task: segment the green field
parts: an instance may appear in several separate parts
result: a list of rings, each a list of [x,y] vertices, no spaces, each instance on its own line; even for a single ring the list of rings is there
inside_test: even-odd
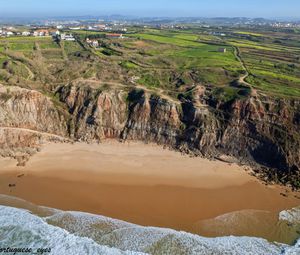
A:
[[[160,43],[168,44],[177,46],[190,47],[198,47],[202,45],[201,43],[196,42],[197,38],[198,37],[192,36],[187,37],[186,35],[178,36],[173,35],[171,36],[166,35],[150,34],[131,34],[130,36],[144,40],[148,40]]]
[[[237,94],[240,90],[232,87],[243,75],[247,83],[243,84],[250,89],[255,89],[259,92],[280,97],[291,97],[300,96],[300,35],[296,33],[275,32],[271,31],[237,30],[228,28],[225,32],[226,36],[219,36],[203,29],[195,27],[184,30],[168,29],[164,30],[132,27],[123,39],[107,39],[102,35],[107,32],[73,31],[77,38],[77,42],[55,42],[49,37],[20,37],[0,38],[0,78],[2,82],[13,83],[22,81],[27,86],[44,86],[50,83],[58,84],[80,78],[95,79],[105,82],[113,82],[131,85],[130,80],[134,79],[135,84],[166,93],[175,97],[196,85],[211,86],[216,88],[215,95],[229,99],[233,97],[240,98]],[[100,44],[99,48],[93,48],[86,44],[85,40],[87,37],[97,39]],[[219,48],[226,48],[226,53],[220,52]]]

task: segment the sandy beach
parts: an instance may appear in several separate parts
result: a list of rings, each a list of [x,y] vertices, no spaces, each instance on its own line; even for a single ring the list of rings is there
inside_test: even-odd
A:
[[[174,151],[166,150],[156,145],[139,143],[121,143],[109,140],[101,144],[49,144],[44,147],[41,152],[33,156],[25,167],[16,167],[16,161],[9,159],[0,159],[0,193],[18,197],[36,204],[66,210],[84,211],[107,216],[143,225],[167,227],[195,232],[195,226],[199,226],[199,222],[206,220],[228,213],[244,210],[252,210],[267,211],[273,214],[300,204],[300,200],[295,197],[297,194],[289,192],[287,197],[283,196],[285,189],[281,187],[264,185],[238,165],[198,158],[192,158]],[[9,188],[9,184],[16,185]]]

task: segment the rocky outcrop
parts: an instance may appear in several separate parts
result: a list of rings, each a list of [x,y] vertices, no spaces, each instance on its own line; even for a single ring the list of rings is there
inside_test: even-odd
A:
[[[23,166],[27,162],[30,157],[36,153],[41,149],[42,145],[48,142],[69,142],[69,140],[65,138],[54,135],[19,128],[0,128],[0,157],[8,157],[15,158],[17,161],[19,166]]]
[[[13,157],[17,159],[20,165],[24,164],[29,157],[38,151],[42,144],[48,141],[65,141],[68,135],[66,123],[66,117],[52,101],[52,100],[41,93],[33,90],[29,90],[10,86],[11,87],[0,86],[0,156],[9,157]]]
[[[37,91],[10,86],[9,87],[0,85],[0,126],[5,127],[24,128],[58,135],[67,136],[66,119],[62,112],[60,111],[58,106],[48,97]]]
[[[107,138],[115,138],[120,137],[121,133],[125,126],[128,114],[127,113],[126,93],[122,91],[112,91],[108,92],[99,90],[90,88],[92,87],[78,86],[66,86],[59,89],[57,93],[61,101],[65,103],[72,118],[68,124],[70,136],[78,140],[82,140],[86,141],[93,140],[97,140]]]
[[[261,97],[251,97],[244,100],[239,100],[222,109],[230,114],[227,120],[228,124],[224,130],[220,144],[220,149],[225,152],[229,153],[249,164],[260,166],[267,178],[283,182],[292,182],[293,186],[298,186],[300,163],[300,136],[300,126],[295,121],[296,117],[300,110],[300,102],[296,100],[282,100],[269,98],[260,96]]]
[[[300,161],[300,101],[291,99],[278,99],[250,94],[227,101],[216,97],[209,88],[202,87],[196,88],[191,96],[171,101],[145,90],[137,89],[103,88],[95,86],[72,84],[59,87],[55,93],[56,103],[38,92],[16,89],[9,98],[1,99],[0,108],[0,124],[5,126],[22,127],[72,138],[73,140],[89,141],[110,138],[125,140],[139,140],[161,144],[184,152],[214,158],[226,155],[236,158],[241,163],[253,166],[265,178],[300,187],[299,177]]]

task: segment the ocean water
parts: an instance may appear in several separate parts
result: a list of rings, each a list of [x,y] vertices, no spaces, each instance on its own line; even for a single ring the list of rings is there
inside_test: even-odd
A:
[[[194,223],[194,227],[193,232],[207,237],[226,236],[230,235],[239,236],[244,236],[261,237],[271,242],[277,242],[292,245],[300,236],[300,210],[296,208],[292,210],[281,212],[278,216],[278,213],[274,212],[258,210],[245,210],[232,212],[215,217],[215,218],[204,220]]]
[[[270,242],[262,238],[226,236],[227,237],[208,238],[188,233],[168,229],[152,227],[145,227],[102,216],[79,212],[69,212],[48,208],[36,206],[25,201],[18,199],[5,196],[1,196],[0,217],[0,255],[3,248],[24,248],[31,249],[31,253],[26,253],[16,252],[16,254],[26,254],[83,255],[88,254],[92,255],[103,254],[201,254],[240,254],[251,254],[255,255],[264,254],[300,254],[300,239],[291,245],[274,242]],[[299,224],[300,216],[300,209],[296,208],[288,211],[280,212],[279,219],[290,225]],[[38,249],[42,249],[43,252],[37,253]],[[12,253],[2,253],[5,254],[14,254]]]

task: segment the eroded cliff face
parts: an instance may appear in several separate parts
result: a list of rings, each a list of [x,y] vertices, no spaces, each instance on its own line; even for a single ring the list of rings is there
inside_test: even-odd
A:
[[[278,175],[276,178],[283,178],[287,175],[290,176],[297,175],[300,168],[300,129],[299,122],[300,102],[296,100],[278,100],[265,97],[251,97],[244,101],[236,101],[228,108],[232,115],[230,119],[230,125],[226,128],[226,132],[223,137],[223,143],[226,149],[230,151],[236,151],[239,147],[242,151],[236,156],[247,158],[257,163],[272,169],[276,169],[280,171],[270,171],[269,174]]]
[[[67,136],[66,121],[64,116],[50,98],[37,91],[30,90],[12,86],[8,87],[0,85],[0,127],[9,127],[29,129],[63,136]]]
[[[68,110],[71,116],[71,118],[68,124],[69,135],[77,140],[83,140],[85,141],[102,139],[107,138],[115,138],[119,137],[125,125],[127,118],[127,104],[125,98],[125,93],[120,91],[113,91],[107,92],[98,90],[83,86],[68,86],[60,88],[57,94],[61,101],[66,104]]]
[[[49,141],[56,142],[65,142],[68,135],[65,115],[59,110],[57,108],[50,98],[36,91],[24,89],[17,87],[6,87],[0,85],[0,156],[9,157],[13,157],[17,159],[19,165],[23,165],[31,155],[37,152],[44,143]]]
[[[262,96],[252,95],[225,102],[214,97],[210,90],[199,86],[195,91],[192,99],[182,97],[180,101],[168,100],[149,92],[141,90],[116,88],[104,89],[87,85],[70,84],[57,89],[55,96],[60,102],[58,107],[48,98],[37,92],[27,91],[17,92],[24,95],[14,96],[6,100],[1,99],[0,108],[0,125],[23,127],[71,138],[75,140],[88,141],[112,138],[123,140],[141,140],[147,142],[153,142],[179,150],[183,152],[214,158],[224,155],[235,157],[241,163],[251,165],[266,177],[270,179],[298,186],[300,163],[300,100],[294,100],[274,99]],[[59,107],[63,107],[67,114],[62,114]]]

